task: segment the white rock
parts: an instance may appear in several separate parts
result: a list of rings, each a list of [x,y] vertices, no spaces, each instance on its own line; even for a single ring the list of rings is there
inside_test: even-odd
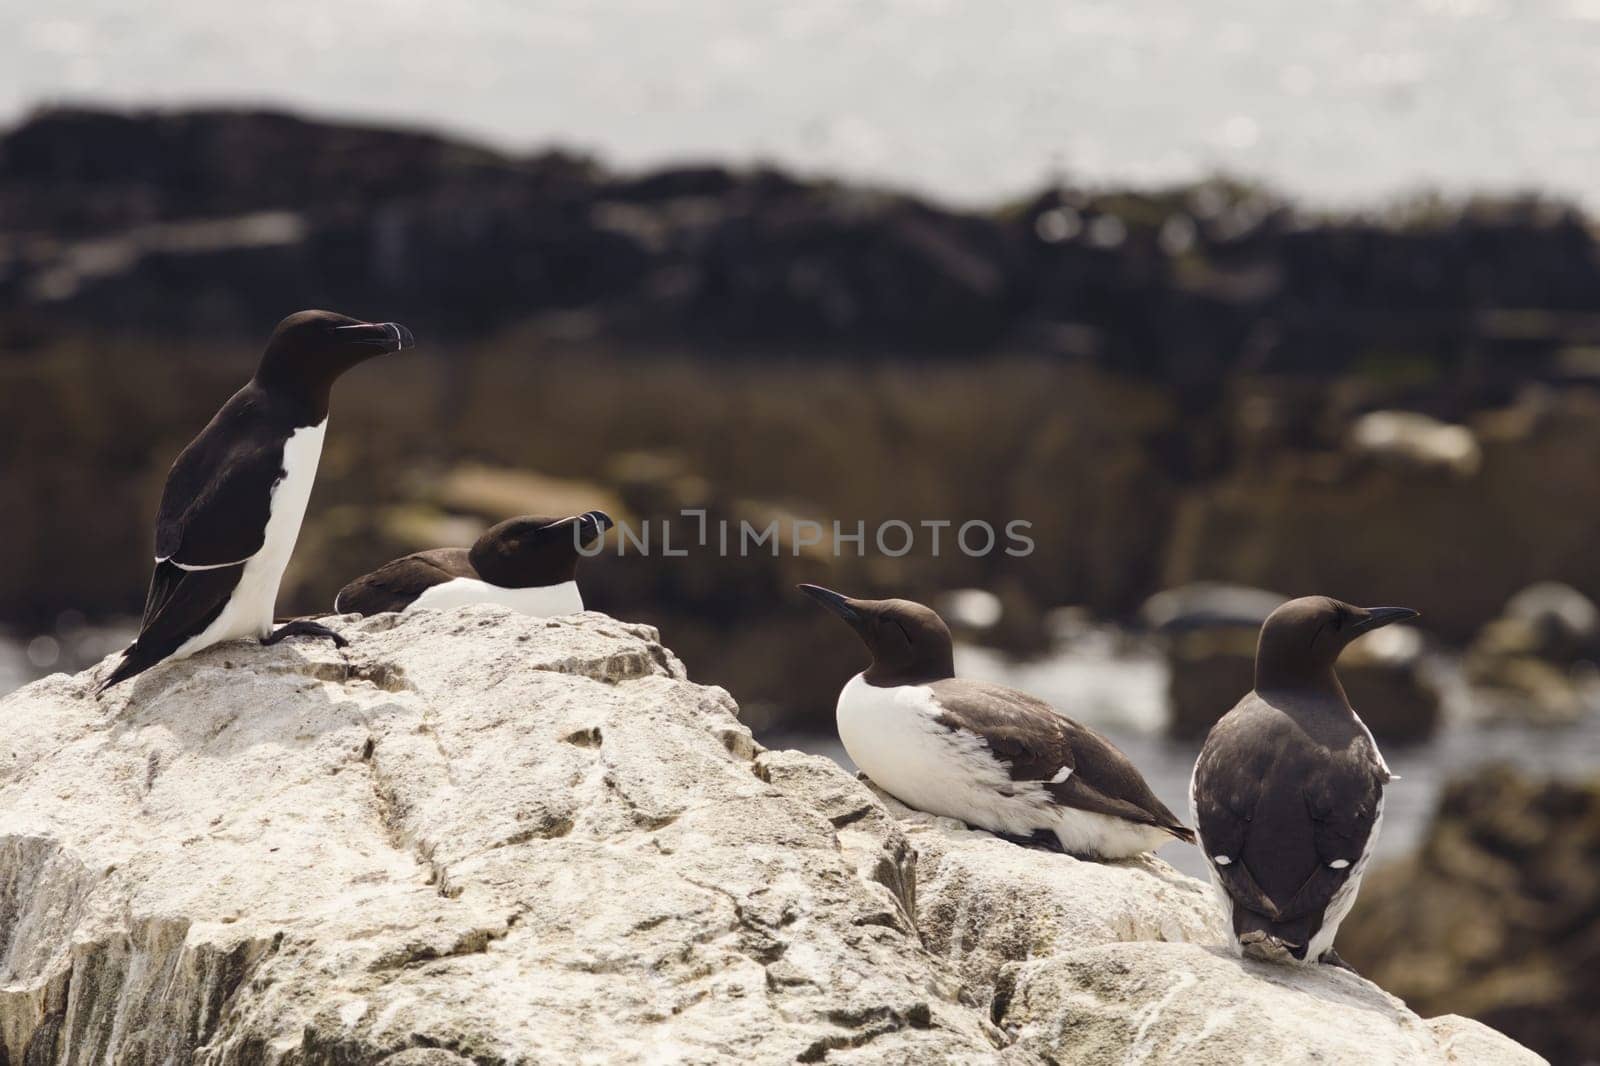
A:
[[[1234,1066],[1238,1064],[1362,1063],[1366,1066],[1442,1066],[1461,1063],[1532,1066],[1545,1060],[1515,1042],[1475,1022],[1452,1015],[1425,1021],[1406,1009],[1403,1003],[1352,973],[1327,966],[1291,967],[1236,959],[1220,947],[1145,942],[1104,945],[1009,967],[1002,975],[993,1017],[1015,1041],[1006,1056],[1019,1062],[1046,1061],[1064,1064],[1183,1063],[1187,1066]]]
[[[340,623],[352,644],[343,654],[320,642],[223,645],[185,662],[159,667],[96,703],[93,674],[48,677],[0,703],[0,949],[0,1062],[183,1064],[383,1062],[453,1062],[792,1061],[858,1045],[863,1061],[993,1057],[995,1030],[956,998],[957,984],[908,932],[878,922],[887,892],[857,877],[829,822],[752,773],[755,748],[724,691],[692,685],[652,631],[591,614],[543,621],[475,607]]]
[[[1420,1022],[1360,979],[1326,970],[1283,977],[1190,946],[1122,941],[1221,939],[1200,884],[1155,861],[1104,866],[1030,850],[899,808],[821,757],[758,750],[725,692],[692,684],[652,630],[591,614],[542,621],[479,606],[339,622],[351,643],[228,644],[153,670],[97,702],[93,691],[109,664],[75,677],[54,675],[0,703],[0,1063],[154,1066],[463,1066],[467,1063],[728,1062],[973,1063],[1071,1061],[1049,1034],[1096,1002],[1095,1047],[1165,1047],[1165,1023],[1141,1029],[1141,987],[1110,986],[1085,952],[1183,951],[1148,986],[1206,964],[1205,982],[1221,1010],[1267,1001],[1288,980],[1306,1002],[1281,1016],[1305,1047],[1339,1039],[1348,1002],[1382,1004],[1360,1030],[1376,1049],[1453,1046],[1461,1062],[1494,1062],[1510,1043],[1479,1026]],[[1221,1014],[1191,1020],[1194,1041],[1236,1057],[1237,1037]]]
[[[926,946],[953,962],[965,980],[989,997],[1000,970],[1005,964],[1093,945],[1140,940],[1222,943],[1224,928],[1209,887],[1154,857],[1110,863],[1082,861],[1060,853],[1022,847],[953,821],[908,810],[885,795],[880,799],[899,817],[916,852],[916,919]]]

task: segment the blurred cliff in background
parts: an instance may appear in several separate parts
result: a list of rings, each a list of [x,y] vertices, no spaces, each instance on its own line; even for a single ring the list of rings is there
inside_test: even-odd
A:
[[[929,600],[955,621],[971,665],[1036,689],[1117,735],[1177,805],[1197,738],[1249,685],[1255,626],[1280,597],[1314,592],[1420,608],[1421,624],[1352,651],[1344,677],[1375,731],[1417,792],[1398,797],[1385,834],[1420,854],[1387,874],[1351,918],[1360,964],[1432,1009],[1475,1012],[1563,1062],[1600,1046],[1572,975],[1590,954],[1526,933],[1540,918],[1509,916],[1494,940],[1530,945],[1507,971],[1459,938],[1497,898],[1479,877],[1430,926],[1426,957],[1407,968],[1393,923],[1409,921],[1404,886],[1457,876],[1459,824],[1487,816],[1459,785],[1427,828],[1433,794],[1489,751],[1594,775],[1600,618],[1600,244],[1582,213],[1538,198],[1461,203],[1421,198],[1360,214],[1316,215],[1253,185],[1224,179],[1160,191],[1057,187],[984,212],[956,211],[893,192],[706,165],[626,174],[559,152],[520,158],[422,132],[337,124],[266,112],[48,110],[0,136],[0,500],[7,522],[0,564],[0,621],[21,643],[0,646],[0,680],[86,664],[113,649],[144,602],[153,512],[171,459],[252,370],[262,340],[281,315],[309,305],[408,323],[420,348],[355,372],[340,385],[318,485],[279,606],[286,613],[326,611],[344,581],[407,550],[468,542],[490,522],[518,512],[569,513],[598,506],[656,538],[652,555],[610,550],[582,570],[591,606],[659,626],[699,681],[728,686],[761,736],[828,735],[837,688],[860,664],[852,637],[790,592],[797,580]],[[1521,821],[1475,835],[1507,894],[1538,899],[1561,877],[1562,931],[1594,938],[1597,869],[1555,853],[1554,807],[1591,810],[1558,786],[1498,785]],[[1030,522],[1033,554],[968,557],[946,539],[895,558],[874,549],[870,530],[887,521]],[[778,524],[777,553],[701,550],[690,510],[718,523]],[[865,550],[800,543],[804,520],[869,529]],[[1049,677],[970,646],[1066,663]],[[662,555],[661,523],[685,556]],[[1543,984],[1507,992],[1536,969]]]
[[[95,617],[139,610],[150,514],[170,458],[247,373],[263,336],[285,311],[313,305],[408,321],[424,341],[419,354],[366,371],[342,388],[322,480],[283,607],[319,610],[350,571],[539,500],[540,489],[483,494],[461,488],[515,470],[590,483],[563,496],[575,507],[609,496],[642,519],[702,505],[722,515],[783,514],[824,520],[1028,520],[1040,549],[1030,556],[798,559],[591,566],[597,602],[647,616],[668,602],[742,632],[797,575],[930,595],[975,584],[997,591],[1008,609],[995,641],[1022,651],[1044,646],[1044,612],[1068,604],[1122,620],[1159,589],[1205,579],[1415,605],[1433,633],[1464,644],[1523,586],[1549,579],[1600,594],[1600,499],[1591,491],[1600,461],[1600,253],[1578,211],[1542,201],[1404,204],[1373,216],[1311,217],[1263,190],[1224,181],[1153,193],[1052,189],[985,214],[959,213],[891,193],[704,166],[622,176],[558,153],[520,159],[422,132],[329,124],[264,112],[124,113],[43,111],[0,138],[0,337],[7,513],[26,513],[0,563],[0,622],[39,630],[67,610]],[[763,667],[742,678],[673,637],[711,677],[742,684],[741,698],[782,703],[792,681]]]

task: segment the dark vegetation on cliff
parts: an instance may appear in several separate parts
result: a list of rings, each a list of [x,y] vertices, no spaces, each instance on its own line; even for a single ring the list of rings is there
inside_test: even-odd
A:
[[[1375,217],[1316,218],[1259,189],[1226,181],[1153,192],[1051,190],[986,214],[959,213],[893,193],[799,181],[782,173],[688,166],[640,175],[615,175],[584,159],[553,153],[517,158],[424,133],[312,122],[282,114],[203,111],[137,115],[62,109],[39,114],[0,139],[0,232],[7,242],[1,293],[6,307],[163,335],[259,337],[262,323],[304,303],[398,307],[435,341],[478,337],[545,312],[584,310],[608,333],[749,357],[753,350],[979,354],[1014,346],[1206,390],[1232,371],[1461,373],[1472,382],[1519,380],[1546,370],[1563,345],[1600,337],[1600,255],[1578,211],[1537,200],[1459,205],[1416,202]]]

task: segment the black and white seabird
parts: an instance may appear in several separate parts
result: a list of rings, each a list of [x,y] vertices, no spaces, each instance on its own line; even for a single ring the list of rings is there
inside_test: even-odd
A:
[[[221,641],[254,636],[269,644],[296,634],[343,640],[324,626],[305,620],[292,621],[273,632],[274,606],[281,579],[295,544],[316,475],[326,428],[331,386],[341,374],[371,357],[412,346],[410,330],[393,322],[369,323],[325,311],[301,311],[280,322],[269,339],[254,377],[228,400],[202,432],[180,454],[169,473],[158,513],[154,570],[140,632],[101,689],[109,688],[169,658],[184,658]]]
[[[590,545],[615,523],[604,511],[594,510],[566,518],[522,516],[499,523],[480,536],[471,549],[445,548],[417,552],[391,562],[347,584],[335,598],[334,611],[373,614],[423,608],[443,609],[473,603],[497,603],[538,618],[581,612],[584,608],[575,577],[581,549]]]
[[[1359,608],[1325,597],[1306,597],[1283,603],[1262,624],[1256,657],[1255,688],[1210,730],[1190,782],[1193,814],[1214,886],[1231,921],[1231,947],[1239,954],[1273,961],[1342,964],[1331,948],[1339,926],[1353,904],[1378,835],[1387,783],[1394,778],[1369,732],[1348,701],[1333,667],[1342,650],[1357,636],[1418,614],[1400,607]]]
[[[1119,859],[1151,851],[1174,838],[1192,843],[1194,834],[1158,799],[1128,758],[1104,737],[1060,714],[1046,702],[1011,688],[954,677],[952,637],[943,620],[930,608],[907,600],[855,600],[812,584],[799,589],[848,622],[872,653],[872,665],[845,685],[837,705],[838,732],[848,755],[873,782],[912,808],[958,819],[1019,843],[1050,845],[1080,858]]]

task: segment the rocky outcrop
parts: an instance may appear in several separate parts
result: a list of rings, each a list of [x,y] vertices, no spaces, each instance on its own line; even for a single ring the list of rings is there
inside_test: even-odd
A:
[[[1600,1060],[1600,1021],[1594,1009],[1594,975],[1600,971],[1600,783],[1538,780],[1506,767],[1490,767],[1455,781],[1446,789],[1422,847],[1413,858],[1377,869],[1366,879],[1361,900],[1340,934],[1341,954],[1364,971],[1423,1011],[1458,1011],[1503,1030],[1562,1064]]]
[[[1541,724],[1568,725],[1600,706],[1600,688],[1594,663],[1600,659],[1600,612],[1591,599],[1572,587],[1554,582],[1539,582],[1510,598],[1500,616],[1483,627],[1462,658],[1464,676],[1474,687],[1477,708],[1483,717],[1504,721],[1529,721]]]
[[[1419,610],[1430,633],[1464,644],[1518,592],[1535,582],[1557,579],[1592,597],[1600,586],[1600,562],[1589,548],[1600,535],[1600,512],[1574,500],[1574,486],[1594,483],[1600,445],[1600,397],[1586,388],[1549,393],[1532,388],[1513,403],[1463,419],[1481,454],[1473,474],[1413,464],[1377,463],[1329,449],[1306,449],[1284,436],[1261,448],[1254,467],[1245,465],[1185,496],[1168,541],[1164,584],[1178,585],[1207,580],[1279,589],[1296,596],[1325,590],[1353,603],[1399,603]]]
[[[445,1066],[549,1062],[1042,1062],[1177,1061],[1282,1061],[1286,1051],[1361,1040],[1373,1061],[1514,1063],[1523,1052],[1502,1037],[1457,1021],[1424,1023],[1364,981],[1323,968],[1286,976],[1244,966],[1206,947],[1220,932],[1202,886],[1156,860],[1106,866],[1028,850],[901,808],[821,758],[756,747],[725,691],[693,685],[652,630],[592,614],[540,621],[485,607],[341,621],[351,644],[226,645],[154,670],[98,701],[93,688],[105,669],[42,680],[0,703],[9,732],[0,745],[0,1063]],[[1255,1010],[1276,1010],[1273,1044],[1235,1041]]]

